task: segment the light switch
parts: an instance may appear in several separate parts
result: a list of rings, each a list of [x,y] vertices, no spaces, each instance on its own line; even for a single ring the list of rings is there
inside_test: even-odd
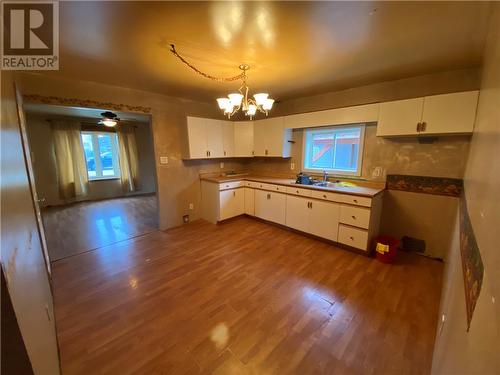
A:
[[[164,165],[167,164],[168,164],[168,157],[166,156],[161,156],[160,159],[160,164]]]

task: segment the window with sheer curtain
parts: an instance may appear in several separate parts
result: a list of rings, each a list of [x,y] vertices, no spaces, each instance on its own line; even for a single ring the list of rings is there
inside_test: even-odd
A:
[[[116,133],[108,132],[87,131],[81,133],[82,140],[86,162],[88,176],[89,180],[110,179],[119,178],[120,174],[119,155],[117,137]]]

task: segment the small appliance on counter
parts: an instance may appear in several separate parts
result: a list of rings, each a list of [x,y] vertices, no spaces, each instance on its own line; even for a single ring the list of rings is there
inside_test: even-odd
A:
[[[297,176],[296,183],[299,184],[305,185],[309,185],[313,184],[313,180],[309,175],[305,174],[302,172],[300,172]]]

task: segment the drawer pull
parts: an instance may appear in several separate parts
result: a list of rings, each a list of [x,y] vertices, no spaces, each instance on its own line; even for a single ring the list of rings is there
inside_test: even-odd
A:
[[[357,199],[353,199],[354,204],[355,203],[358,203],[358,200]]]
[[[299,193],[298,189],[297,191],[296,189],[296,193]]]
[[[352,218],[355,219],[356,219],[356,216],[352,215]]]
[[[352,236],[348,237],[352,240],[354,240],[354,237]]]
[[[326,195],[322,195],[324,196],[322,197],[326,199],[328,197]]]

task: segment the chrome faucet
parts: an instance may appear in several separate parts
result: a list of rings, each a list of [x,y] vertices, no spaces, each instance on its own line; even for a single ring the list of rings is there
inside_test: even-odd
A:
[[[328,180],[328,175],[327,171],[324,170],[323,173],[323,182],[327,182]]]

